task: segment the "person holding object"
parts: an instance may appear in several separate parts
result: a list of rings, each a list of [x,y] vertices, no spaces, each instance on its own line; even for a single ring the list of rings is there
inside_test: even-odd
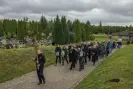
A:
[[[37,56],[35,60],[36,64],[36,68],[37,74],[39,81],[38,85],[43,84],[41,83],[45,84],[45,78],[43,74],[43,72],[45,61],[46,60],[44,55],[42,54],[40,50],[37,50]]]

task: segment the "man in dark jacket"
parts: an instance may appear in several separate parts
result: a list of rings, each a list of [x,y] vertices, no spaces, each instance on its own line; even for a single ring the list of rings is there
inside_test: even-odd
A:
[[[60,65],[61,63],[61,48],[59,46],[58,44],[55,50],[56,56],[56,65],[58,60],[59,60]]]
[[[84,54],[85,64],[87,64],[87,60],[88,52],[88,48],[86,44],[84,46],[83,52],[84,50]]]
[[[45,78],[43,74],[43,72],[45,61],[46,60],[44,55],[42,54],[40,50],[37,51],[37,56],[35,60],[36,63],[37,73],[39,81],[38,85],[43,84],[41,83],[45,84]]]
[[[75,67],[76,61],[77,53],[75,49],[75,48],[72,47],[72,54],[71,52],[72,61],[71,59],[72,63],[70,69],[71,71],[73,67],[74,69]]]
[[[68,49],[69,61],[70,64],[72,60],[72,46],[70,45],[69,44]]]
[[[68,50],[67,45],[64,49],[65,53],[64,59],[66,60],[66,61],[68,65]]]

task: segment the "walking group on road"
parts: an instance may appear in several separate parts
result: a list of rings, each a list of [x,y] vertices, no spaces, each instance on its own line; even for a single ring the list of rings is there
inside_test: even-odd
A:
[[[75,44],[64,46],[62,47],[58,45],[57,46],[55,50],[56,58],[56,65],[59,61],[59,65],[60,63],[63,67],[64,63],[65,60],[67,64],[71,63],[70,70],[71,70],[76,67],[74,66],[76,65],[78,61],[79,63],[79,70],[80,72],[83,68],[84,70],[84,65],[88,63],[86,62],[93,62],[94,67],[97,60],[98,61],[99,58],[102,58],[109,55],[115,47],[116,48],[120,48],[121,46],[121,42],[116,42],[112,41],[102,42],[101,43],[96,41],[95,43],[94,41],[94,43],[90,41],[90,42],[87,43]]]
[[[71,70],[76,67],[75,66],[79,61],[79,71],[82,71],[84,69],[84,65],[88,63],[86,62],[92,62],[94,67],[95,65],[95,64],[99,59],[109,55],[112,51],[112,50],[116,48],[120,48],[122,46],[121,42],[116,42],[112,41],[102,42],[101,43],[96,41],[96,42],[92,43],[94,42],[89,41],[88,43],[74,44],[63,46],[56,45],[58,46],[55,48],[56,62],[56,66],[57,64],[58,63],[63,66],[64,66],[66,60],[66,64],[70,64],[71,62],[70,70]],[[36,64],[36,68],[37,74],[39,81],[38,85],[43,84],[41,83],[45,84],[45,78],[43,74],[44,65],[46,61],[44,60],[46,60],[45,55],[43,55],[41,51],[38,48],[37,55],[37,56],[35,60]]]

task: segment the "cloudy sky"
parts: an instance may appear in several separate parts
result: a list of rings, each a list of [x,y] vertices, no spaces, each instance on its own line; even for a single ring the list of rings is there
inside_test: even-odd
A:
[[[54,18],[57,14],[60,16],[65,15],[68,19],[73,20],[77,18],[84,22],[88,20],[92,23],[90,24],[99,24],[100,19],[104,25],[133,25],[133,0],[0,0],[0,19],[6,18],[10,18],[21,19],[24,17],[27,17],[31,20],[39,20],[41,15],[45,15],[47,19],[49,19]]]

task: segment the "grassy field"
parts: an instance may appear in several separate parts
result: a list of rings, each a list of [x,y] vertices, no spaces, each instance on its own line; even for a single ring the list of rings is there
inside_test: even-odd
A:
[[[95,38],[95,40],[100,41],[105,41],[109,40],[109,36],[105,34],[94,34]],[[118,38],[117,36],[113,36],[112,39],[116,41]]]
[[[109,37],[105,34],[94,34],[95,38],[95,40],[100,41],[105,41],[109,39]]]
[[[11,79],[18,77],[24,74],[32,71],[35,70],[35,61],[34,63],[35,56],[35,52],[33,48],[21,48],[19,49],[15,49],[5,50],[7,49],[3,50],[5,49],[0,50],[0,83],[4,82]],[[47,66],[54,63],[55,61],[54,47],[50,46],[46,46],[48,47],[41,48],[43,49],[43,52],[46,56],[46,60],[47,58],[45,66]]]
[[[101,63],[97,68],[84,79],[75,89],[133,89],[133,45],[129,45],[124,48],[119,50],[113,55],[106,60]],[[118,83],[114,82],[110,82],[109,80],[114,79],[118,79],[116,78],[120,79],[120,82]]]

